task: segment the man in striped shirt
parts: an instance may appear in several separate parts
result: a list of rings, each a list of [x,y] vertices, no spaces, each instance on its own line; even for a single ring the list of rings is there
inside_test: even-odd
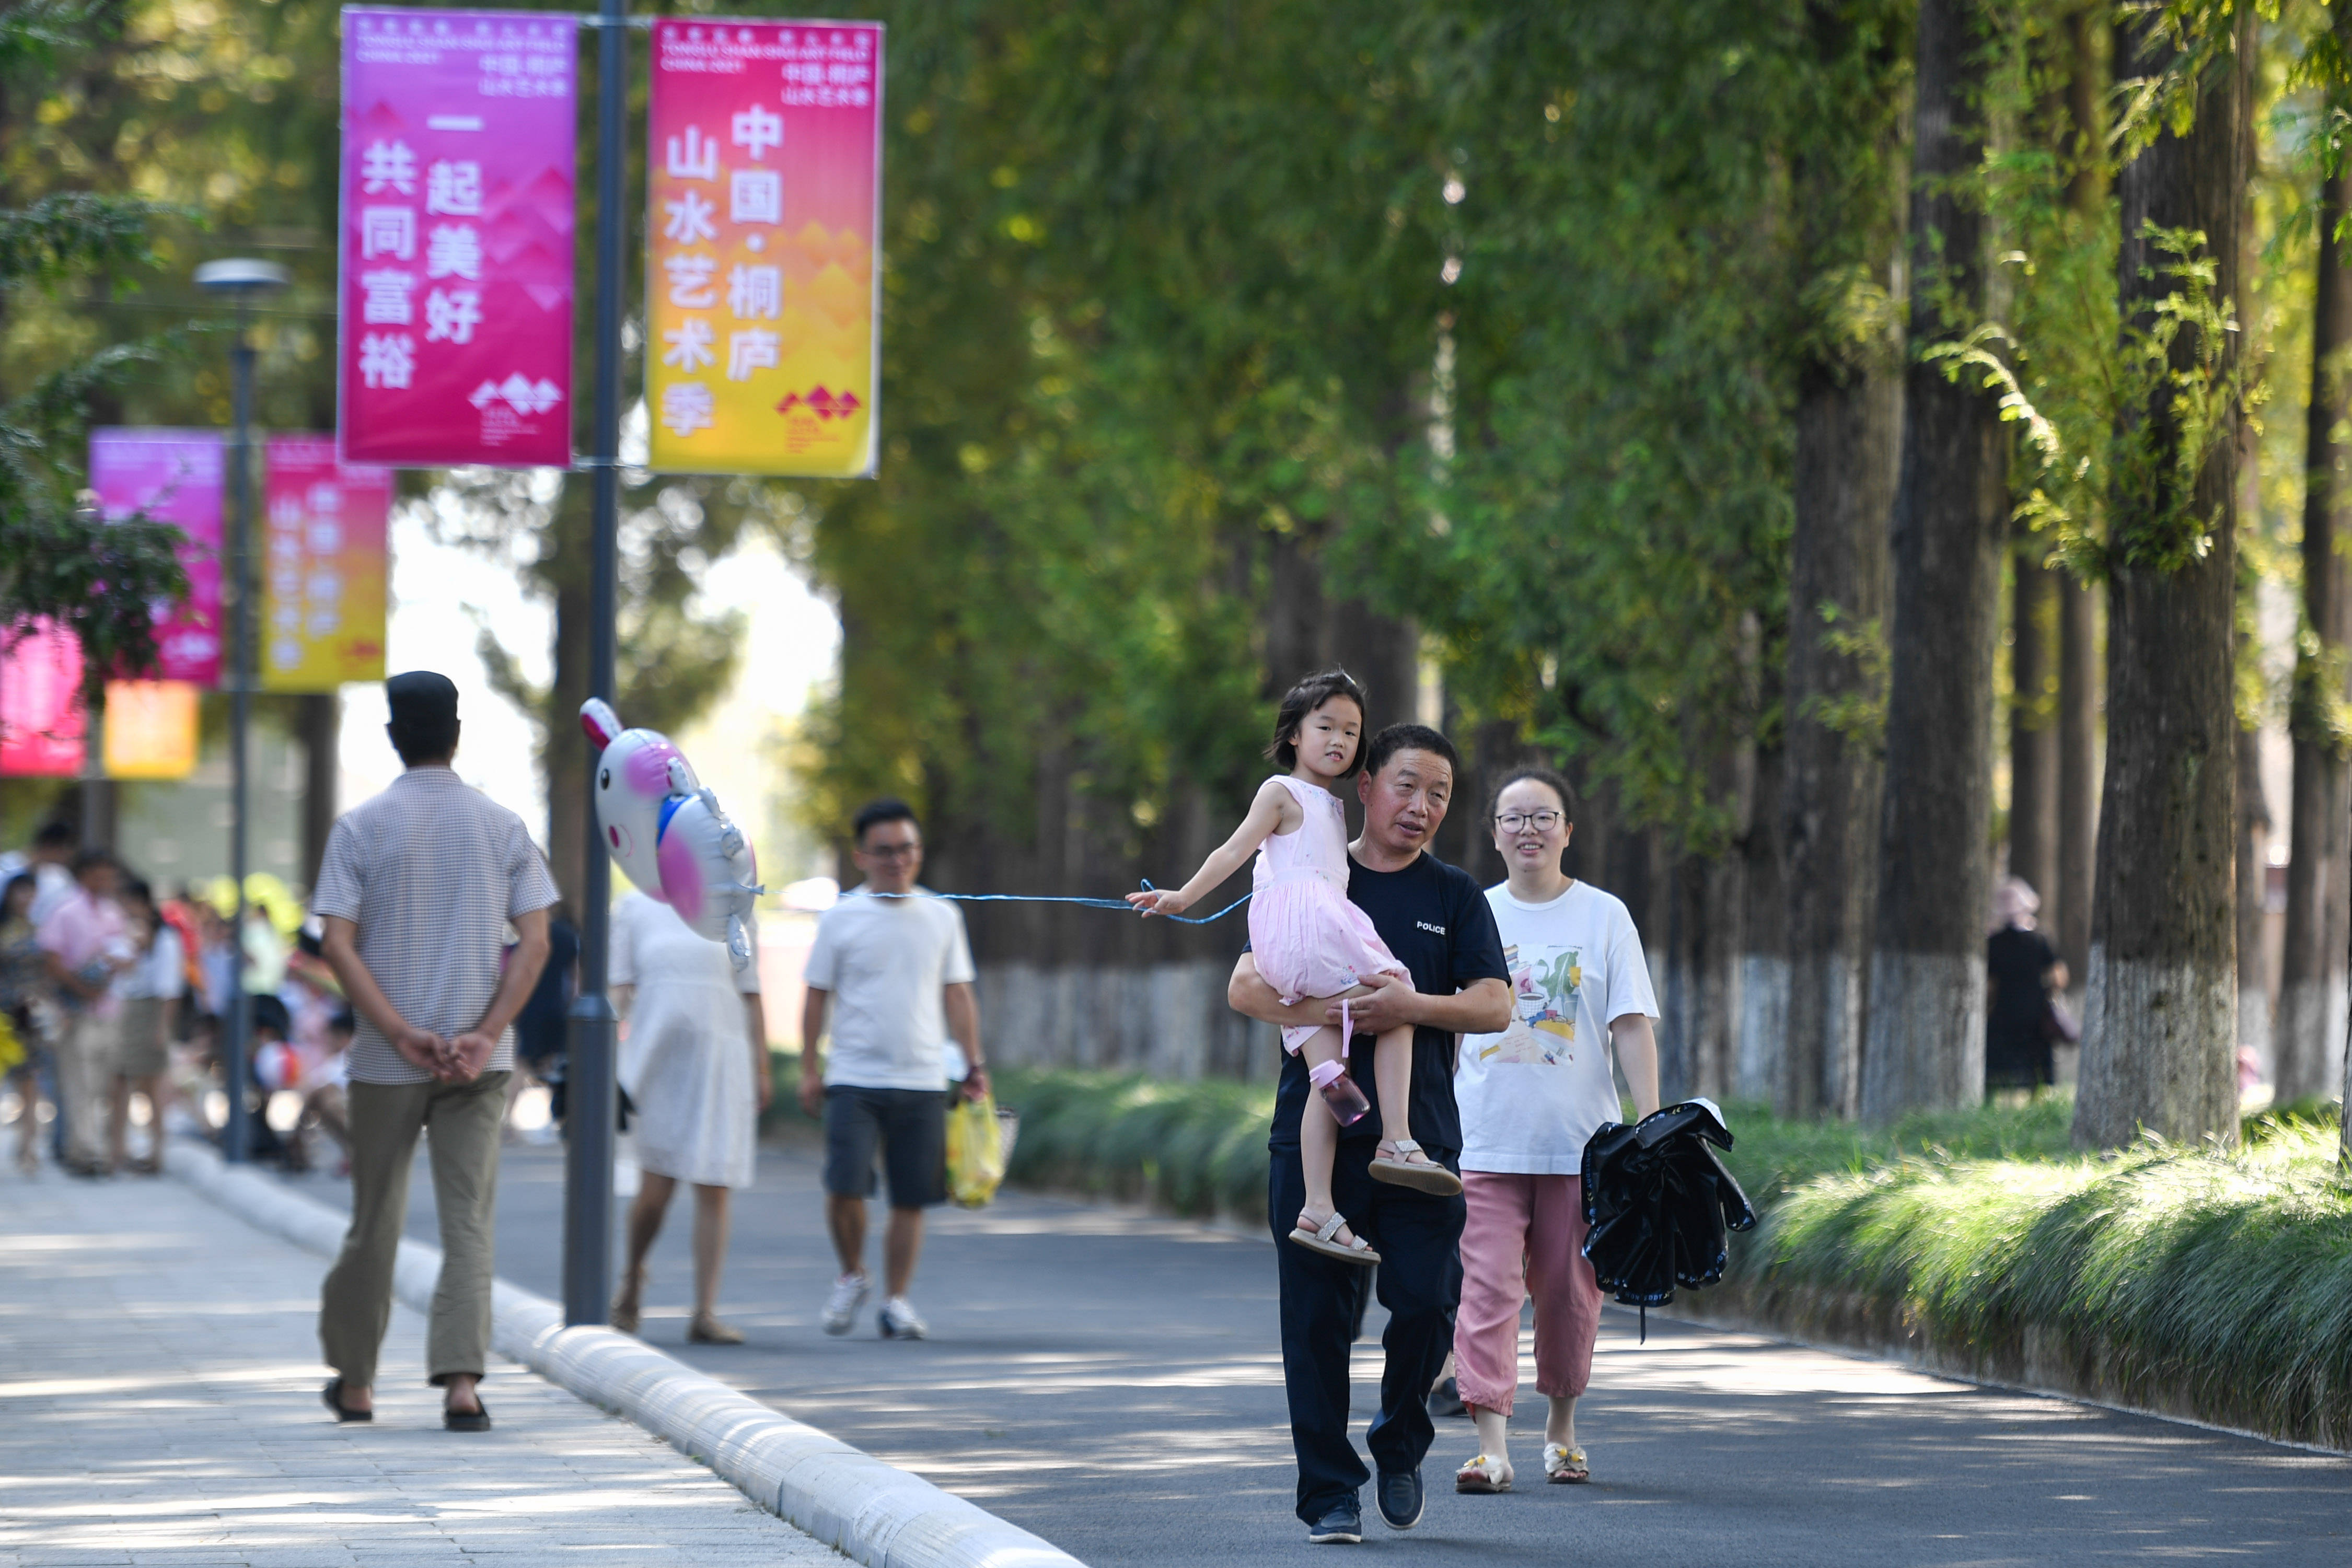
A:
[[[457,688],[441,674],[412,671],[388,681],[389,735],[407,770],[383,792],[338,819],[329,839],[312,903],[324,925],[322,954],[341,981],[359,1020],[348,1061],[352,1218],[341,1255],[324,1282],[320,1328],[325,1361],[338,1373],[323,1392],[339,1420],[370,1420],[376,1359],[388,1321],[396,1249],[404,1224],[411,1164],[419,1131],[427,1129],[444,1260],[428,1326],[428,1380],[445,1389],[445,1427],[464,1432],[489,1429],[476,1386],[486,1364],[491,1314],[494,1199],[499,1142],[514,1044],[510,1024],[530,994],[549,952],[549,911],[559,894],[520,819],[462,782],[450,768],[459,733]]]

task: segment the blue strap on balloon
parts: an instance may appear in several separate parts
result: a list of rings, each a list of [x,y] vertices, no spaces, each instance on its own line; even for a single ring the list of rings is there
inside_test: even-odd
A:
[[[925,894],[866,893],[863,896],[888,898],[930,896],[955,902],[1009,902],[1069,904],[1128,912],[1136,908],[1123,900],[1070,895],[968,894],[932,893]],[[1212,915],[1198,917],[1173,915],[1157,916],[1181,924],[1207,925],[1222,919],[1245,904],[1253,894],[1247,894]],[[1143,891],[1158,891],[1147,878],[1142,883]]]

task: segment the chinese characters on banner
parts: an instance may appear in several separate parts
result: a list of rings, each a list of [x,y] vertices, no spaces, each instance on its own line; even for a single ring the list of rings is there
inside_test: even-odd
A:
[[[187,538],[179,553],[190,584],[190,597],[177,612],[158,617],[155,633],[159,657],[157,678],[218,685],[223,649],[221,570],[225,440],[217,430],[109,427],[91,432],[89,478],[108,519],[121,520],[142,512],[151,519],[176,526]]]
[[[79,643],[70,632],[45,620],[30,626],[0,631],[0,776],[68,778],[79,775],[82,768],[84,719],[78,693],[82,666]]]
[[[386,626],[386,535],[393,476],[385,468],[339,465],[331,436],[273,436],[267,444],[267,476],[264,487],[258,674],[262,689],[287,692],[332,692],[342,683],[383,680]]]
[[[196,686],[182,681],[109,682],[102,725],[102,753],[106,776],[118,779],[172,780],[188,778],[197,765],[199,695]]]
[[[877,259],[883,27],[875,24],[660,20],[651,29],[647,394],[651,423],[650,465],[658,470],[849,477],[875,470],[879,304]]]
[[[530,13],[350,8],[344,16],[340,319],[340,436],[344,460],[398,465],[569,465],[575,165],[575,22],[568,16]]]

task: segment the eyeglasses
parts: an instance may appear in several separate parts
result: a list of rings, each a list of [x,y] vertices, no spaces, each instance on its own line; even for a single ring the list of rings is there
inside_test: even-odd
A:
[[[1531,829],[1540,832],[1547,832],[1560,825],[1564,815],[1558,810],[1542,810],[1531,813],[1511,812],[1500,813],[1495,819],[1496,825],[1504,832],[1514,833]]]
[[[919,853],[921,846],[917,843],[876,846],[860,850],[861,853],[878,860],[893,860],[915,857]]]

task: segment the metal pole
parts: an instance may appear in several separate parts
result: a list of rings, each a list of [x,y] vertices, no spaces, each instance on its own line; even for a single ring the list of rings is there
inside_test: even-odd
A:
[[[615,1138],[615,1019],[606,993],[611,863],[596,827],[591,768],[588,773],[585,856],[582,883],[580,988],[568,1019],[566,1080],[567,1183],[565,1209],[564,1307],[568,1324],[603,1324],[606,1320],[614,1273],[611,1260],[614,1149]],[[592,432],[593,539],[589,694],[611,701],[614,695],[619,425],[625,225],[625,0],[603,0],[598,44],[598,177],[594,343],[596,378]]]
[[[231,356],[233,374],[233,435],[231,448],[232,513],[230,547],[233,601],[230,660],[232,816],[230,872],[236,892],[231,939],[233,985],[223,1047],[227,1104],[225,1158],[231,1162],[245,1162],[250,1150],[249,1116],[246,1095],[252,1006],[245,985],[243,936],[247,915],[248,788],[247,748],[251,677],[250,483],[251,413],[255,352],[247,338],[245,305],[240,298]]]

